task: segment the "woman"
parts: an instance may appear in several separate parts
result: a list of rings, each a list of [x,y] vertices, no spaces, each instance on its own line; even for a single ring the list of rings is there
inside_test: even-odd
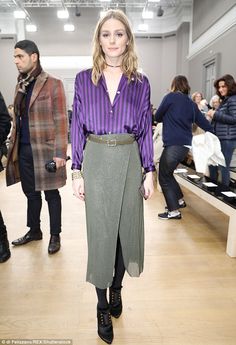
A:
[[[208,110],[207,103],[206,99],[203,99],[203,94],[200,92],[197,91],[193,93],[191,97],[194,103],[195,102],[197,104],[198,108],[205,117],[209,120],[206,116],[206,114]],[[194,124],[192,128],[193,134],[194,135],[198,135],[204,133],[204,131],[195,124]]]
[[[0,91],[0,148],[1,150],[1,146],[5,141],[10,130],[11,126],[10,121],[10,117],[8,113],[6,105],[2,95]],[[9,247],[9,243],[7,235],[6,227],[2,216],[1,209],[0,211],[0,263],[2,263],[6,261],[10,258],[11,255]],[[0,172],[1,170],[1,161],[0,163]]]
[[[221,101],[219,108],[215,110],[209,110],[207,114],[212,120],[212,123],[214,128],[214,132],[219,139],[221,144],[221,149],[225,158],[226,166],[227,167],[219,166],[221,173],[221,181],[223,185],[229,186],[230,182],[230,163],[232,158],[233,152],[236,147],[236,84],[234,78],[230,75],[227,74],[215,81],[214,86],[216,90],[217,95],[220,97]],[[212,166],[210,168],[210,175],[213,180],[217,181],[218,177],[218,167]]]
[[[137,71],[137,59],[134,49],[134,38],[127,17],[120,10],[109,10],[98,23],[94,35],[93,68],[79,73],[76,78],[72,125],[72,169],[73,189],[75,196],[81,200],[85,200],[87,229],[88,247],[87,281],[95,285],[98,299],[97,309],[98,329],[99,336],[107,343],[111,343],[113,339],[113,331],[111,315],[117,318],[121,315],[122,309],[121,290],[123,277],[126,269],[130,276],[139,276],[143,269],[144,244],[143,221],[143,200],[139,193],[142,177],[141,165],[146,173],[144,184],[145,197],[150,198],[153,193],[153,171],[155,170],[153,162],[152,121],[150,102],[150,88],[148,79]],[[107,299],[107,288],[109,288],[109,303]]]
[[[161,187],[167,204],[167,208],[166,212],[158,214],[158,218],[166,220],[171,219],[181,219],[181,214],[178,208],[182,208],[186,206],[181,189],[174,177],[173,173],[179,163],[183,161],[187,154],[191,146],[192,136],[192,124],[195,123],[200,127],[206,131],[211,131],[211,127],[209,123],[202,114],[195,103],[189,98],[190,87],[185,76],[179,75],[173,79],[171,86],[171,92],[164,97],[155,115],[157,122],[163,122],[163,139],[164,149],[161,156],[159,166],[159,182]]]
[[[219,108],[220,104],[220,97],[217,95],[213,95],[209,103],[210,107],[214,110],[217,110]]]
[[[203,114],[207,112],[208,109],[206,103],[207,105],[207,102],[203,97],[202,93],[198,92],[194,92],[191,97],[193,101],[197,104],[198,108]]]

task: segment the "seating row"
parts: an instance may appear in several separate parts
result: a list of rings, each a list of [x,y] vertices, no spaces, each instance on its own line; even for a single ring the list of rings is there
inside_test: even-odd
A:
[[[218,184],[217,185],[210,180],[210,178],[198,173],[194,170],[184,165],[179,165],[177,170],[175,172],[175,177],[178,183],[186,188],[195,194],[199,197],[224,213],[229,216],[228,233],[227,238],[227,242],[226,253],[231,257],[236,257],[236,193],[231,189],[225,186]]]

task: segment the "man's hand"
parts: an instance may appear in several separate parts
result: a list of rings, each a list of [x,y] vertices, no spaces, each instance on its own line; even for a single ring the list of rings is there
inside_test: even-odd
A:
[[[66,160],[61,158],[55,157],[53,157],[54,162],[55,160],[56,166],[57,169],[66,165]]]

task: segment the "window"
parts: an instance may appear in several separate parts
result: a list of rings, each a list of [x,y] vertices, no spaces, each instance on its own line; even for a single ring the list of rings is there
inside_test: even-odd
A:
[[[209,102],[211,98],[215,93],[214,82],[218,75],[219,55],[220,54],[217,54],[212,57],[204,62],[203,63],[203,81],[204,85],[203,86],[204,96],[207,100]]]

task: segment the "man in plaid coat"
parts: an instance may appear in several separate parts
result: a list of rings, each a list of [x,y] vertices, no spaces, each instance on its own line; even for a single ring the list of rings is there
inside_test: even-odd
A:
[[[64,186],[66,182],[67,130],[66,104],[64,90],[62,82],[43,71],[40,64],[40,56],[38,48],[33,41],[25,40],[16,43],[14,55],[15,63],[19,73],[15,96],[14,107],[15,112],[7,165],[6,172],[6,178],[8,186],[21,181],[23,191],[27,198],[28,203],[27,208],[27,225],[30,229],[24,236],[12,242],[13,245],[23,245],[29,242],[42,239],[42,233],[40,225],[40,215],[42,204],[41,191],[44,191],[45,197],[48,205],[50,224],[50,239],[48,249],[48,254],[55,254],[60,248],[61,216],[61,200],[58,188]],[[48,172],[45,168],[45,164],[53,160],[56,164],[56,172]]]

